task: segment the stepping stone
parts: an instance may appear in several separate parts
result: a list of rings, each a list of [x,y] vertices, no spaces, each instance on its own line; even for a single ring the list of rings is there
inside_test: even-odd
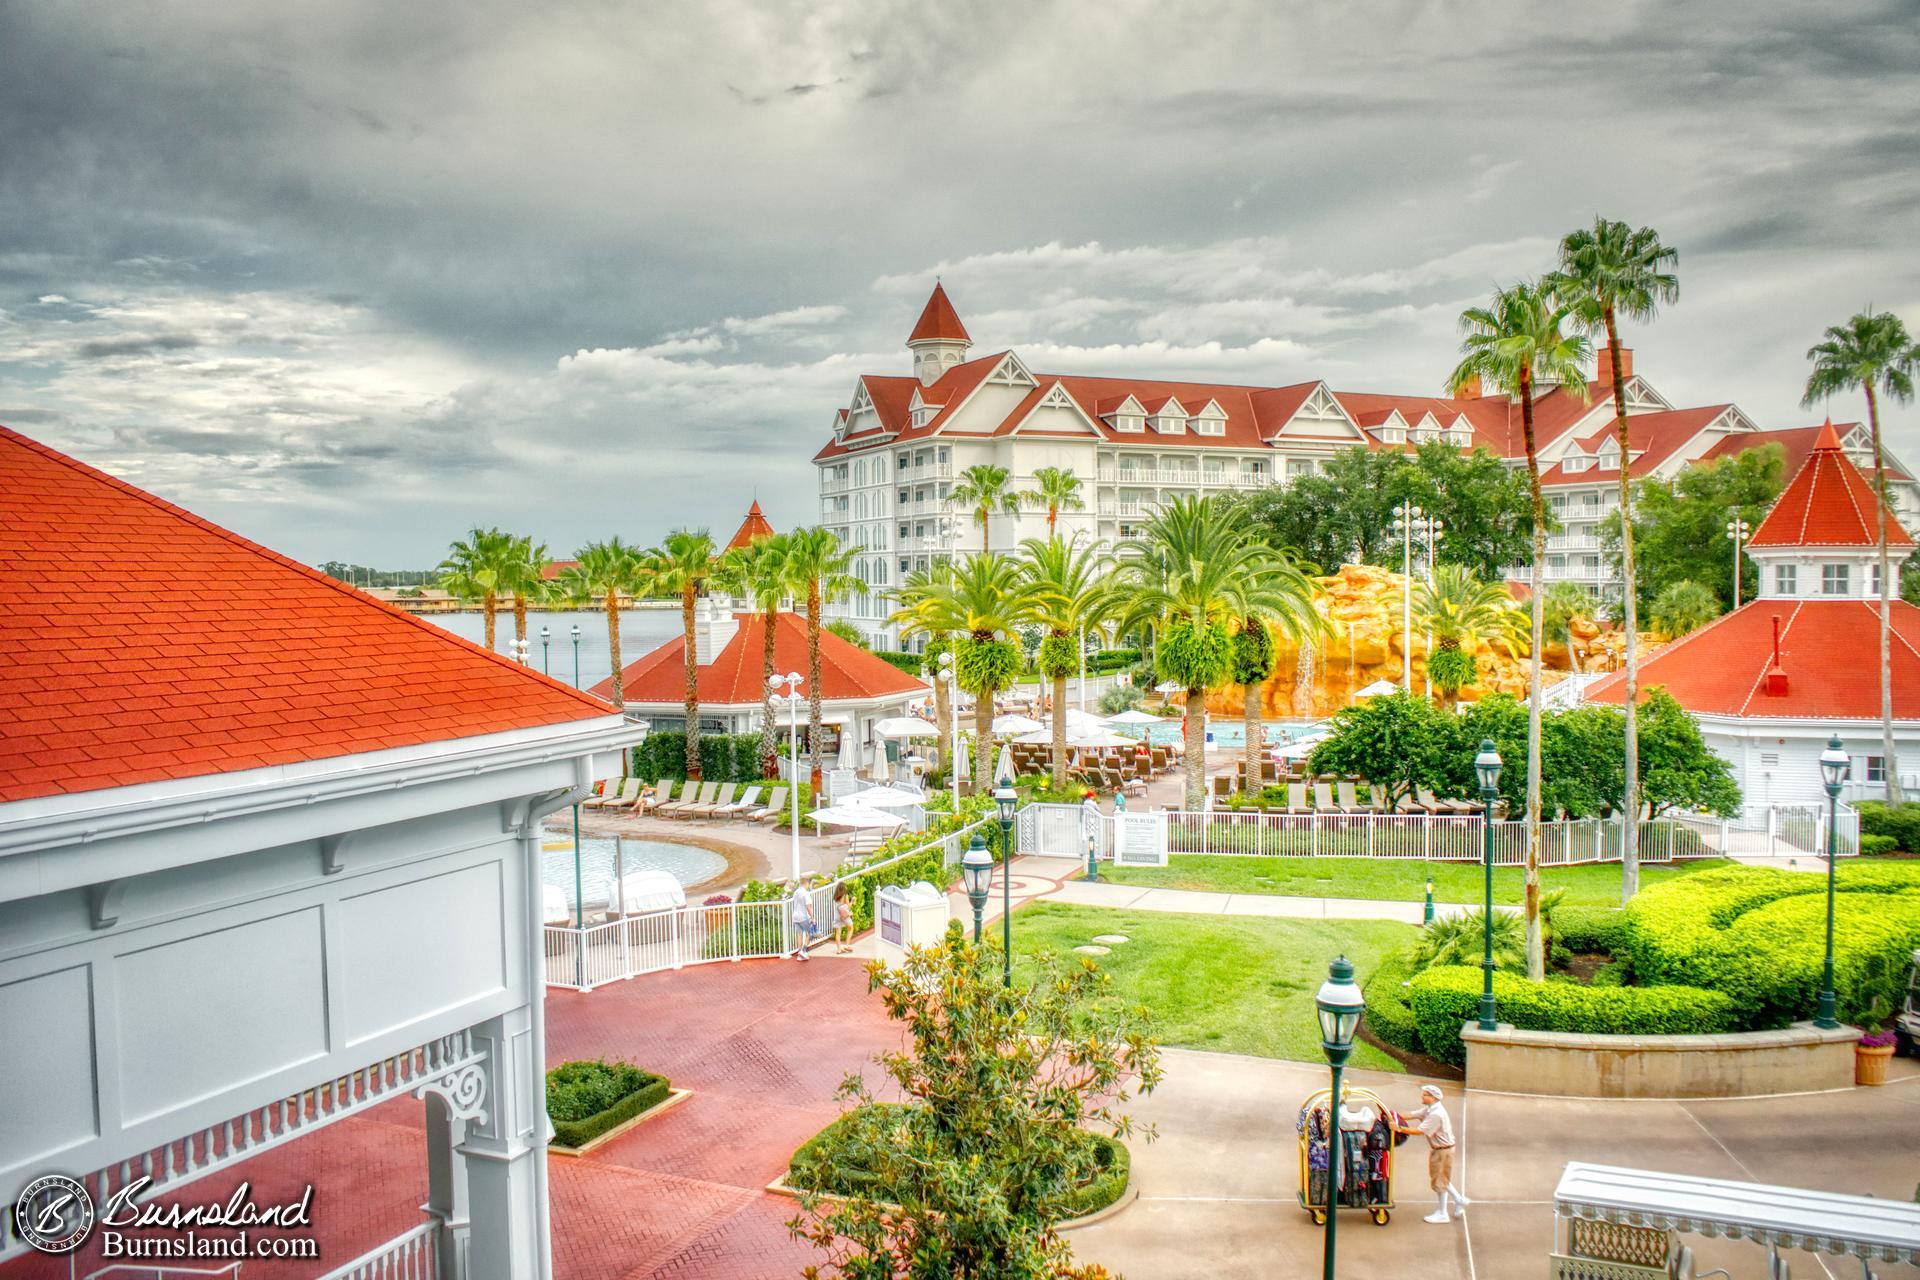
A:
[[[1095,935],[1092,941],[1099,944],[1118,945],[1127,943],[1131,940],[1127,935],[1111,934]]]
[[[1076,953],[1094,956],[1102,956],[1110,954],[1110,948],[1105,946],[1089,945],[1084,945],[1073,948]]]

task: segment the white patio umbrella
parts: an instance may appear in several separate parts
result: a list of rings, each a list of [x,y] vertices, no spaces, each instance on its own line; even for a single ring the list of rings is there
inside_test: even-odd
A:
[[[932,739],[938,736],[938,729],[933,723],[914,717],[890,717],[874,722],[873,731],[880,736],[895,739]]]
[[[1003,741],[996,763],[993,780],[997,784],[1001,778],[1011,779],[1016,775],[1010,745]]]
[[[1110,726],[1141,726],[1161,723],[1166,718],[1136,710],[1129,710],[1105,718],[1104,723]]]
[[[1368,698],[1393,694],[1399,692],[1399,685],[1395,682],[1384,680],[1377,680],[1356,691],[1353,696],[1357,698]]]
[[[992,723],[993,731],[997,734],[1012,736],[1031,732],[1043,728],[1043,722],[1017,713],[1010,713],[997,716]]]
[[[841,803],[845,805],[874,807],[882,809],[897,808],[907,808],[926,804],[927,796],[920,793],[894,787],[873,787],[853,793],[844,797]]]
[[[1067,737],[1067,746],[1074,748],[1138,747],[1138,740],[1125,737],[1103,728],[1098,728],[1079,733],[1070,732]],[[1038,731],[1013,740],[1024,745],[1050,745],[1052,741],[1051,731]]]
[[[905,825],[907,819],[879,808],[850,804],[841,804],[818,809],[807,816],[809,820],[822,826],[840,826],[861,829],[884,829]]]
[[[1070,734],[1077,732],[1103,729],[1106,722],[1099,716],[1074,708],[1068,708],[1065,714],[1066,724]]]

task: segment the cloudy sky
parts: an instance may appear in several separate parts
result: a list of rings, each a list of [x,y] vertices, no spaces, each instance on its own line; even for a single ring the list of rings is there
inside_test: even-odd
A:
[[[157,0],[0,0],[0,420],[304,559],[424,566],[476,521],[534,532],[558,550],[613,533],[648,542],[683,522],[730,530],[756,492],[779,526],[813,518],[811,456],[860,372],[908,372],[902,341],[937,273],[983,350],[1014,346],[1036,368],[1432,393],[1453,361],[1459,308],[1547,265],[1557,235],[1599,213],[1653,226],[1681,251],[1682,300],[1630,341],[1640,370],[1682,405],[1734,400],[1764,425],[1800,425],[1805,347],[1865,305],[1920,317],[1920,3],[1629,3],[1600,5],[1142,0],[709,0],[667,3],[337,0],[267,4]],[[1920,409],[1889,412],[1890,442],[1920,466]]]

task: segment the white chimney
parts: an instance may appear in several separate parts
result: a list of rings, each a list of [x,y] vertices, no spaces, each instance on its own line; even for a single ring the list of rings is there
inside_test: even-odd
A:
[[[738,625],[730,596],[723,594],[699,598],[696,602],[695,623],[695,651],[697,666],[707,666],[713,662],[738,631]]]

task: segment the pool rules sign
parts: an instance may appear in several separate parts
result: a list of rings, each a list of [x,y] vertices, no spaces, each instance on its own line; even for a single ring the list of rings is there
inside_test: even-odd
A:
[[[1113,862],[1117,866],[1166,866],[1168,862],[1168,846],[1166,816],[1163,812],[1123,812],[1115,814]]]

